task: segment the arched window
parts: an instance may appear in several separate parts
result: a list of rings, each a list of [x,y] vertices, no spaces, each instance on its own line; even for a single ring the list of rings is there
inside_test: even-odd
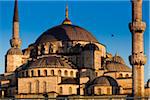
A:
[[[38,76],[40,76],[40,70],[38,70]]]
[[[22,77],[24,77],[24,72],[22,72]]]
[[[73,76],[73,71],[71,71],[70,74],[70,76],[74,77]]]
[[[44,70],[44,76],[47,76],[47,70]]]
[[[98,72],[96,72],[95,75],[98,76]]]
[[[119,75],[119,78],[122,78],[123,76],[121,72]]]
[[[36,88],[35,92],[38,93],[39,93],[39,81],[37,79],[35,82],[35,90]]]
[[[61,76],[61,70],[58,70],[58,76]]]
[[[110,88],[107,88],[107,94],[110,94]]]
[[[43,85],[43,92],[46,93],[47,91],[46,90],[47,86],[46,88],[46,82],[44,80]]]
[[[69,94],[72,94],[72,89],[73,88],[69,87]]]
[[[28,71],[26,71],[26,77],[28,77]]]
[[[59,93],[62,94],[63,92],[63,88],[61,86],[59,89]]]
[[[32,70],[31,72],[31,76],[34,76],[34,71]]]
[[[28,93],[31,93],[31,89],[32,91],[31,86],[31,82],[29,82],[28,85]]]
[[[125,74],[127,75],[124,77],[128,78],[129,76],[129,74]]]
[[[54,70],[51,70],[51,75],[54,76]]]
[[[68,77],[68,71],[66,69],[64,73],[66,77],[67,75]]]
[[[100,92],[102,92],[100,87],[99,89],[98,87],[98,94],[101,95],[102,93]]]

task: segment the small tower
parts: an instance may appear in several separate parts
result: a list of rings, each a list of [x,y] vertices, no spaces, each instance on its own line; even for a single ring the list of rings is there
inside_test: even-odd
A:
[[[72,24],[72,23],[69,18],[68,7],[68,5],[66,5],[65,15],[65,19],[62,24]]]
[[[133,87],[132,85],[133,95],[135,97],[140,97],[144,96],[144,66],[146,62],[146,56],[144,54],[144,46],[143,35],[146,27],[146,23],[142,21],[142,0],[132,0],[132,21],[133,22],[129,23],[129,27],[132,34],[132,54],[133,55],[129,56],[130,64],[132,65],[133,77]]]
[[[13,30],[12,28],[13,32],[12,39],[10,41],[11,47],[7,52],[6,56],[5,57],[6,60],[5,65],[5,72],[7,72],[7,73],[15,71],[15,69],[21,65],[22,63],[22,52],[20,48],[21,46],[21,39],[19,37],[19,24],[18,9],[18,2],[19,1],[15,0],[14,12],[13,21]]]

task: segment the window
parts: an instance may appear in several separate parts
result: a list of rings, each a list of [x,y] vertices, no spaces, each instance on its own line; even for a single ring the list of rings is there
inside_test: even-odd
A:
[[[51,70],[51,75],[54,76],[54,70]]]
[[[63,92],[63,88],[61,86],[59,89],[59,93],[62,94]]]
[[[38,76],[40,76],[40,70],[38,70]]]
[[[47,70],[44,70],[44,76],[47,76]]]
[[[125,77],[128,78],[129,76],[127,73]]]
[[[107,88],[107,94],[110,94],[110,88]]]
[[[43,92],[46,93],[46,82],[44,80],[43,85]]]
[[[28,77],[28,71],[26,71],[26,77]]]
[[[95,75],[98,76],[98,72],[96,72]]]
[[[58,70],[58,76],[61,76],[61,70]]]
[[[102,93],[101,92],[101,88],[98,88],[98,94],[101,95]]]
[[[69,87],[69,94],[72,94],[72,89],[73,88]]]
[[[31,76],[34,76],[34,71],[32,70],[31,72]]]
[[[24,77],[24,72],[22,72],[22,77]]]
[[[39,93],[39,81],[37,79],[35,82],[36,91],[35,89],[36,94],[37,93]]]
[[[28,93],[31,93],[31,89],[32,91],[31,86],[31,82],[29,82],[28,85]]]
[[[64,73],[66,77],[67,75],[68,77],[68,71],[66,69]]]
[[[71,71],[70,74],[70,76],[74,77],[73,76],[73,71]]]
[[[119,74],[119,78],[122,78],[124,76],[121,74]]]

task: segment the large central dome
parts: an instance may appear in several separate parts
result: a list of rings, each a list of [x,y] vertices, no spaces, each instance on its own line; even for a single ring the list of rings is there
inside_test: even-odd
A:
[[[42,34],[36,41],[35,43],[38,44],[47,43],[45,42],[60,41],[85,41],[94,42],[98,42],[94,36],[92,36],[92,34],[84,29],[78,26],[73,25],[69,24],[63,24],[58,26],[57,26],[50,29],[49,29]]]

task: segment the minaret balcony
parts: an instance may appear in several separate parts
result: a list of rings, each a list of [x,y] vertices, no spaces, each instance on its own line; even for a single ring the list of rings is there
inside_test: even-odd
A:
[[[133,54],[129,56],[129,60],[131,65],[145,65],[147,60],[146,55],[145,55],[142,53],[137,53]]]
[[[10,40],[11,47],[16,47],[20,48],[22,42],[21,39],[17,38],[14,38]]]
[[[129,23],[129,28],[131,32],[136,33],[134,32],[143,33],[144,32],[146,27],[146,23],[141,21],[134,21],[136,22]]]

